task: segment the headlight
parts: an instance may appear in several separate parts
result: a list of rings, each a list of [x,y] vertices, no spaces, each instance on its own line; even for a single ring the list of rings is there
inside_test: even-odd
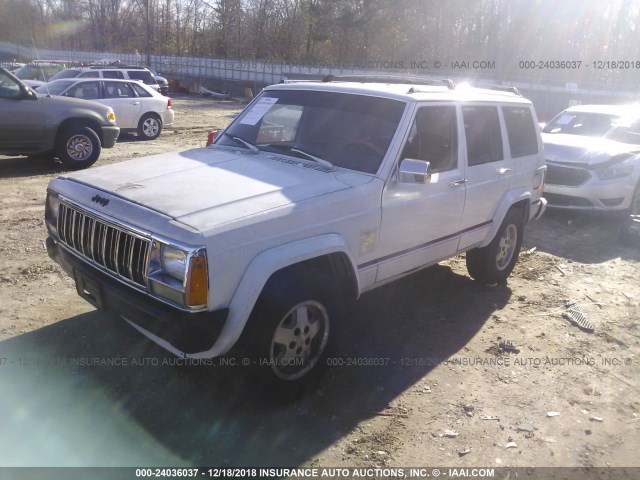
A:
[[[107,118],[108,122],[115,124],[116,122],[116,117],[114,111],[110,109],[107,114]]]
[[[48,192],[46,197],[45,216],[45,224],[50,234],[57,236],[57,224],[58,220],[59,210],[60,201],[58,197],[49,192]]]
[[[182,283],[184,282],[186,271],[186,264],[187,254],[183,251],[168,245],[162,245],[160,259],[162,269],[171,276]]]
[[[599,178],[605,180],[625,177],[632,174],[635,166],[630,160],[636,157],[632,155],[622,155],[618,157],[614,157],[606,166],[598,168],[595,171]]]
[[[180,247],[155,239],[152,245],[149,267],[149,285],[151,292],[172,302],[192,309],[206,307],[208,298],[208,267],[205,253],[203,248]]]

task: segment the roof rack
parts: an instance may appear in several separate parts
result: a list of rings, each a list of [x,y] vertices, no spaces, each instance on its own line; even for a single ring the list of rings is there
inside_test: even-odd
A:
[[[322,80],[323,84],[335,81],[357,82],[368,83],[380,83],[403,84],[430,85],[442,86],[443,85],[450,89],[455,89],[455,82],[450,79],[427,77],[411,75],[330,75],[325,76]]]
[[[496,85],[492,85],[487,88],[490,90],[500,91],[514,94],[518,96],[522,96],[518,89],[517,88],[513,86]]]
[[[113,69],[133,69],[146,70],[146,67],[137,66],[124,64],[113,64],[109,65],[90,65],[89,68],[94,69],[100,69],[104,70]]]

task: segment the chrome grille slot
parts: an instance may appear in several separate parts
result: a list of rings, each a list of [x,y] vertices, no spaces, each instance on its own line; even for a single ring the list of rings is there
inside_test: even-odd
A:
[[[106,222],[96,216],[82,211],[63,203],[60,207],[58,219],[58,232],[60,241],[86,259],[103,267],[117,276],[146,288],[145,274],[150,250],[150,240]]]

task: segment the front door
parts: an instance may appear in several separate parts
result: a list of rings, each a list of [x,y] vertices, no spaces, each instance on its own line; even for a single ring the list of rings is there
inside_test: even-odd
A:
[[[29,98],[25,98],[18,82],[0,70],[0,112],[2,116],[0,128],[0,150],[26,153],[39,151],[43,148],[45,137],[45,126],[50,119],[43,117],[44,113],[43,104],[48,98],[33,96]]]
[[[407,158],[430,161],[431,181],[425,184],[400,183],[396,175],[392,176],[383,190],[382,203],[382,219],[380,235],[380,256],[376,281],[382,281],[453,255],[458,247],[460,226],[465,198],[464,172],[461,153],[458,148],[459,130],[457,110],[454,104],[430,104],[426,106],[419,106],[416,110],[412,126],[399,160]]]

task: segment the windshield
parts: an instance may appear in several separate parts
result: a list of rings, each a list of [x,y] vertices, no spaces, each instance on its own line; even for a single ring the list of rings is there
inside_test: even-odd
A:
[[[558,115],[547,124],[543,130],[544,133],[556,134],[558,133],[587,136],[604,136],[615,124],[618,118],[616,115],[599,113],[579,112],[571,112],[565,111]]]
[[[54,95],[58,95],[69,87],[75,81],[71,80],[56,80],[45,84],[38,86],[35,90],[40,93]]]
[[[62,70],[65,66],[51,65],[42,66],[38,65],[27,65],[17,70],[14,74],[17,77],[24,80],[31,80],[48,81],[53,75]]]
[[[274,91],[266,91],[246,109],[217,140],[215,144],[248,148],[254,145],[261,150],[318,161],[367,173],[376,173],[393,137],[405,107],[405,102],[384,98],[328,92],[304,91]]]
[[[618,115],[601,113],[585,112],[571,112],[565,111],[554,118],[542,131],[545,133],[557,134],[558,133],[606,138],[620,142],[634,144],[640,144],[640,120],[634,115],[626,115],[622,117]]]

